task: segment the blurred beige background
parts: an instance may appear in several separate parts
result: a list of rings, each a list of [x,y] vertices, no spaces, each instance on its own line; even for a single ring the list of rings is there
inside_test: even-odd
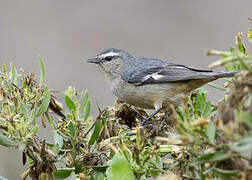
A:
[[[104,1],[92,0],[76,0],[72,1],[66,0],[0,0],[0,64],[12,62],[19,68],[23,68],[29,72],[35,72],[39,75],[38,54],[42,55],[45,60],[46,70],[46,82],[52,90],[63,90],[70,85],[75,86],[79,90],[88,89],[92,100],[92,112],[94,116],[97,111],[96,102],[102,108],[114,102],[114,98],[102,74],[99,73],[95,66],[82,62],[87,58],[95,56],[101,49],[112,47],[123,49],[137,56],[146,56],[160,58],[201,68],[206,68],[215,58],[205,56],[204,51],[211,48],[225,50],[233,41],[236,33],[242,31],[246,33],[249,26],[248,17],[252,16],[252,0],[239,1],[235,0],[215,0],[207,1],[197,0],[193,1],[143,0],[108,0]],[[20,175],[24,170],[21,160],[21,153],[17,150],[0,147],[0,174],[10,179],[20,179]],[[46,135],[46,130],[42,131],[42,136]],[[210,88],[215,94],[219,92]],[[212,98],[216,99],[212,92]]]

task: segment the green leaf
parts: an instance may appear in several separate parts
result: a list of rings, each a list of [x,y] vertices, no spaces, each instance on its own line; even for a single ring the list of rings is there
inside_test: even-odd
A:
[[[59,169],[56,171],[54,173],[55,180],[61,180],[67,178],[69,175],[70,177],[71,172],[74,171],[74,168],[61,168],[63,169]]]
[[[36,112],[35,107],[30,114],[29,118],[28,119],[28,123],[33,123],[35,120],[36,116]]]
[[[33,137],[37,132],[38,130],[38,124],[36,124],[32,129],[26,136],[26,139],[29,138]]]
[[[117,179],[124,180],[134,180],[135,178],[130,164],[124,156],[120,154],[117,154],[113,157],[110,172],[111,173],[109,179],[112,180],[119,180]]]
[[[231,156],[227,153],[223,152],[216,152],[212,154],[214,155],[210,156],[212,157],[208,159],[209,162],[213,162],[222,161],[227,159]]]
[[[237,175],[239,171],[237,170],[226,170],[220,169],[215,167],[214,170],[216,173],[222,177],[228,178],[228,177],[232,176],[236,176]]]
[[[212,111],[211,103],[209,100],[205,105],[204,110],[202,114],[202,116],[206,118],[209,117],[211,111]]]
[[[164,153],[169,153],[173,151],[173,149],[174,145],[170,145],[164,144],[166,145],[160,145],[159,148],[159,152]]]
[[[84,95],[80,109],[82,109],[80,110],[84,109],[85,105],[86,106],[89,99],[89,95],[87,90],[85,90]]]
[[[75,112],[76,108],[76,107],[74,103],[70,97],[66,95],[65,96],[65,102],[69,110],[74,110]]]
[[[38,56],[38,57],[40,64],[41,73],[40,78],[40,83],[41,85],[44,81],[45,73],[45,69],[43,61],[43,58],[40,56]]]
[[[58,154],[60,151],[59,145],[56,143],[52,149],[52,151],[53,151],[55,155],[59,155]]]
[[[155,160],[153,159],[155,164],[157,168],[162,169],[163,169],[163,161],[161,157],[157,154],[155,154],[156,158]]]
[[[53,131],[53,136],[55,144],[58,144],[61,149],[63,146],[63,137],[62,136],[58,134],[56,130]]]
[[[69,137],[65,134],[60,131],[61,130],[56,130],[57,134],[63,138],[64,139],[68,139]]]
[[[20,112],[22,112],[25,118],[27,118],[29,113],[27,112],[29,111],[27,105],[22,102],[20,103],[19,104],[19,108]]]
[[[248,54],[247,50],[244,44],[241,42],[239,43],[238,41],[238,48],[241,53]]]
[[[38,117],[42,114],[46,112],[50,103],[51,95],[49,89],[48,91],[48,87],[45,87],[43,94],[43,98],[42,103],[37,113],[36,112],[36,117]]]
[[[7,72],[7,68],[5,63],[3,63],[2,66],[2,72],[5,73]]]
[[[16,142],[15,142],[6,136],[5,136],[1,134],[0,135],[0,145],[2,145],[6,147],[13,147],[17,145]]]
[[[25,150],[26,146],[24,143],[19,143],[18,146],[18,150],[21,152]]]
[[[211,144],[214,144],[215,143],[215,139],[216,129],[214,124],[211,120],[208,125],[208,128],[206,129],[206,133]]]
[[[238,59],[241,65],[242,69],[248,70],[251,74],[252,70],[249,66],[244,60],[243,58],[239,57],[238,58]]]
[[[230,148],[235,151],[240,152],[246,152],[251,150],[252,148],[252,137],[246,137],[248,138],[241,139],[238,143],[234,143],[230,144]]]
[[[98,171],[97,173],[96,171],[96,175],[94,179],[97,180],[104,180],[104,176],[105,177],[103,173]]]
[[[91,107],[90,100],[88,100],[85,110],[84,119],[87,120],[89,116]]]
[[[201,114],[204,110],[204,109],[206,102],[206,96],[204,92],[199,92],[201,93],[197,93],[196,98],[196,109],[199,109],[201,113],[200,112],[200,116]]]
[[[90,178],[89,180],[95,180],[92,174],[91,173]]]
[[[240,114],[241,118],[240,119],[244,122],[252,129],[252,115],[250,113],[246,112],[241,112]]]
[[[227,88],[224,88],[224,87],[214,83],[209,82],[211,83],[208,83],[208,85],[216,89],[223,91],[227,91]]]
[[[100,120],[98,120],[96,124],[93,132],[88,143],[89,145],[93,145],[98,138],[101,130],[103,126],[102,121]]]
[[[252,28],[249,28],[249,31],[247,37],[248,37],[248,41],[251,45],[252,43]]]
[[[194,166],[198,164],[201,164],[207,162],[215,162],[224,160],[229,158],[230,156],[229,154],[222,152],[210,152],[212,153],[207,153],[202,155],[198,158],[192,163],[192,166]]]
[[[106,169],[110,166],[106,165],[97,165],[99,166],[95,166],[91,167],[96,171],[100,171],[102,172],[106,171]]]
[[[77,179],[77,175],[74,173],[76,172],[72,172],[69,177],[68,179],[71,180],[76,180]]]
[[[160,174],[161,170],[157,169],[150,169],[149,171],[152,177],[154,177],[156,180],[156,177]]]
[[[70,135],[72,138],[73,139],[77,138],[76,137],[76,126],[72,123],[74,122],[70,121],[68,126],[67,127],[68,131],[69,130]]]
[[[11,78],[12,78],[11,80],[16,86],[18,82],[17,71],[14,65],[12,64],[14,63],[10,63],[11,69]]]
[[[235,52],[235,48],[234,47],[230,45],[229,48],[230,53],[231,52]]]

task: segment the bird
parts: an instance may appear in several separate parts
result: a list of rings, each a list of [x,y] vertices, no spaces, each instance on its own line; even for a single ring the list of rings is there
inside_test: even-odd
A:
[[[93,58],[87,59],[87,62],[97,64],[99,68],[104,74],[110,85],[112,93],[122,102],[144,109],[153,109],[154,111],[147,118],[142,121],[141,125],[143,125],[162,110],[166,110],[172,105],[177,108],[183,101],[184,97],[188,96],[191,92],[207,83],[223,77],[233,77],[238,71],[217,71],[196,69],[182,64],[178,64],[155,58],[143,57],[136,57],[123,50],[113,48],[109,48],[103,50]]]

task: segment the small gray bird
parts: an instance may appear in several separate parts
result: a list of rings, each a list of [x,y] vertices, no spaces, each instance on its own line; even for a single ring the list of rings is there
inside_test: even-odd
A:
[[[159,59],[142,57],[135,57],[124,51],[119,49],[110,48],[103,51],[95,57],[87,60],[87,62],[97,64],[104,73],[108,80],[113,94],[121,101],[145,109],[155,109],[155,111],[146,119],[141,123],[143,125],[161,110],[168,108],[171,104],[177,107],[182,103],[183,98],[189,94],[193,90],[209,82],[222,77],[232,77],[237,71],[226,72],[228,71],[215,72],[210,70],[200,70],[188,67],[184,65],[176,64],[165,61]]]

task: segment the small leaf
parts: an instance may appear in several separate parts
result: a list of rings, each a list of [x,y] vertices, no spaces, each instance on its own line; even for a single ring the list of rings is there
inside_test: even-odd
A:
[[[23,150],[24,152],[24,150],[26,147],[27,146],[23,143],[19,143],[18,146],[18,150],[22,152]]]
[[[246,112],[242,112],[240,113],[241,115],[241,120],[244,122],[252,129],[252,115],[250,113]]]
[[[77,179],[77,175],[74,173],[76,172],[72,172],[69,177],[68,179],[71,180],[76,180]]]
[[[65,134],[60,131],[61,130],[56,130],[57,134],[63,138],[64,139],[68,139],[69,137]]]
[[[252,28],[249,28],[249,31],[247,35],[249,43],[252,44]]]
[[[215,137],[216,129],[214,124],[211,120],[208,125],[208,128],[206,129],[206,133],[211,144],[214,144],[215,142]]]
[[[3,73],[6,73],[7,72],[7,68],[5,63],[2,64],[2,69]]]
[[[108,180],[111,180],[112,178],[111,167],[108,167],[106,170],[105,175],[106,175]]]
[[[86,105],[87,104],[89,95],[87,90],[85,90],[84,95],[80,109],[82,110],[82,108],[83,110]]]
[[[70,97],[66,95],[65,96],[65,102],[69,110],[74,110],[75,112],[76,108],[76,107],[74,103]]]
[[[42,103],[37,113],[36,112],[36,117],[38,117],[42,114],[46,112],[50,103],[51,95],[49,89],[48,91],[48,87],[45,87],[43,94],[43,98]]]
[[[59,155],[58,154],[60,150],[59,145],[56,143],[52,149],[52,151],[53,151],[55,155]]]
[[[43,61],[43,58],[40,56],[38,56],[38,57],[40,64],[41,73],[40,78],[40,83],[41,85],[44,81],[45,73],[45,69]]]
[[[204,92],[199,92],[201,93],[197,93],[196,98],[196,109],[199,109],[201,113],[205,110],[204,109],[206,103],[205,99],[206,101],[206,97]]]
[[[227,88],[224,88],[224,87],[214,83],[209,83],[206,85],[208,85],[216,89],[223,91],[227,91]]]
[[[20,112],[22,112],[25,118],[27,118],[29,113],[27,112],[29,111],[27,105],[22,102],[20,103],[19,104],[19,108]]]
[[[229,51],[231,52],[235,52],[235,48],[233,46],[229,46]]]
[[[224,160],[229,158],[231,156],[227,153],[221,152],[213,152],[215,153],[210,152],[212,153],[207,153],[202,155],[198,158],[197,159],[197,160],[192,163],[192,166],[194,166],[198,164],[201,164],[207,162],[215,162]]]
[[[55,180],[61,180],[67,178],[69,175],[70,177],[71,172],[74,171],[74,168],[63,168],[59,169],[56,171],[54,173]]]
[[[103,173],[98,171],[99,172],[96,172],[95,180],[104,180],[104,174]]]
[[[217,174],[223,177],[226,177],[227,178],[231,176],[236,176],[237,175],[239,171],[237,170],[226,170],[220,169],[215,167],[214,170]]]
[[[208,118],[212,109],[211,107],[211,103],[209,100],[205,105],[204,110],[202,114],[202,115],[204,118]]]
[[[85,110],[84,119],[87,120],[89,116],[91,107],[90,100],[88,100]]]
[[[92,174],[91,173],[90,178],[89,180],[95,180]],[[104,180],[104,179],[103,178],[103,180]]]
[[[29,138],[33,137],[37,132],[38,130],[38,124],[36,124],[32,129],[26,136],[26,139]]]
[[[239,57],[238,58],[238,59],[241,65],[242,69],[248,70],[251,74],[252,70],[249,65],[245,62],[243,58]]]
[[[173,151],[173,145],[160,145],[159,148],[159,152],[164,153],[169,153]]]
[[[134,180],[135,178],[130,164],[124,156],[120,154],[116,154],[113,158],[112,160],[111,169],[111,175],[110,180],[119,180],[117,179],[124,180]]]
[[[30,114],[29,118],[28,119],[28,123],[33,123],[35,121],[36,115],[35,109],[34,108]]]
[[[102,171],[103,172],[110,166],[106,165],[100,165],[96,166],[93,166],[93,169],[96,171]]]
[[[216,152],[212,154],[214,155],[210,156],[212,157],[208,159],[209,162],[213,162],[222,161],[227,159],[231,156],[227,153],[223,152]]]
[[[154,162],[156,165],[156,167],[160,168],[158,169],[163,169],[163,161],[161,157],[157,154],[156,155],[155,154],[156,158]],[[153,158],[153,160],[154,160],[154,159]]]
[[[96,124],[93,132],[88,143],[90,145],[94,144],[95,142],[98,138],[101,130],[103,126],[102,121],[100,120],[98,120]]]
[[[235,151],[240,152],[244,152],[251,151],[252,147],[252,137],[246,137],[248,138],[241,139],[238,143],[234,143],[230,145],[230,148]]]
[[[76,137],[76,128],[72,121],[70,121],[69,126],[68,124],[67,128],[69,131],[70,135],[72,138],[73,139],[77,138]]]
[[[14,65],[12,64],[14,63],[10,63],[11,69],[11,76],[12,80],[11,78],[12,84],[13,82],[16,86],[18,81],[17,75],[17,71]]]
[[[16,142],[15,142],[6,136],[5,136],[1,134],[0,135],[0,145],[2,145],[6,147],[13,147],[17,145]]]
[[[53,136],[55,144],[58,144],[60,149],[61,148],[63,147],[63,137],[57,133],[58,132],[54,130],[53,132]]]

